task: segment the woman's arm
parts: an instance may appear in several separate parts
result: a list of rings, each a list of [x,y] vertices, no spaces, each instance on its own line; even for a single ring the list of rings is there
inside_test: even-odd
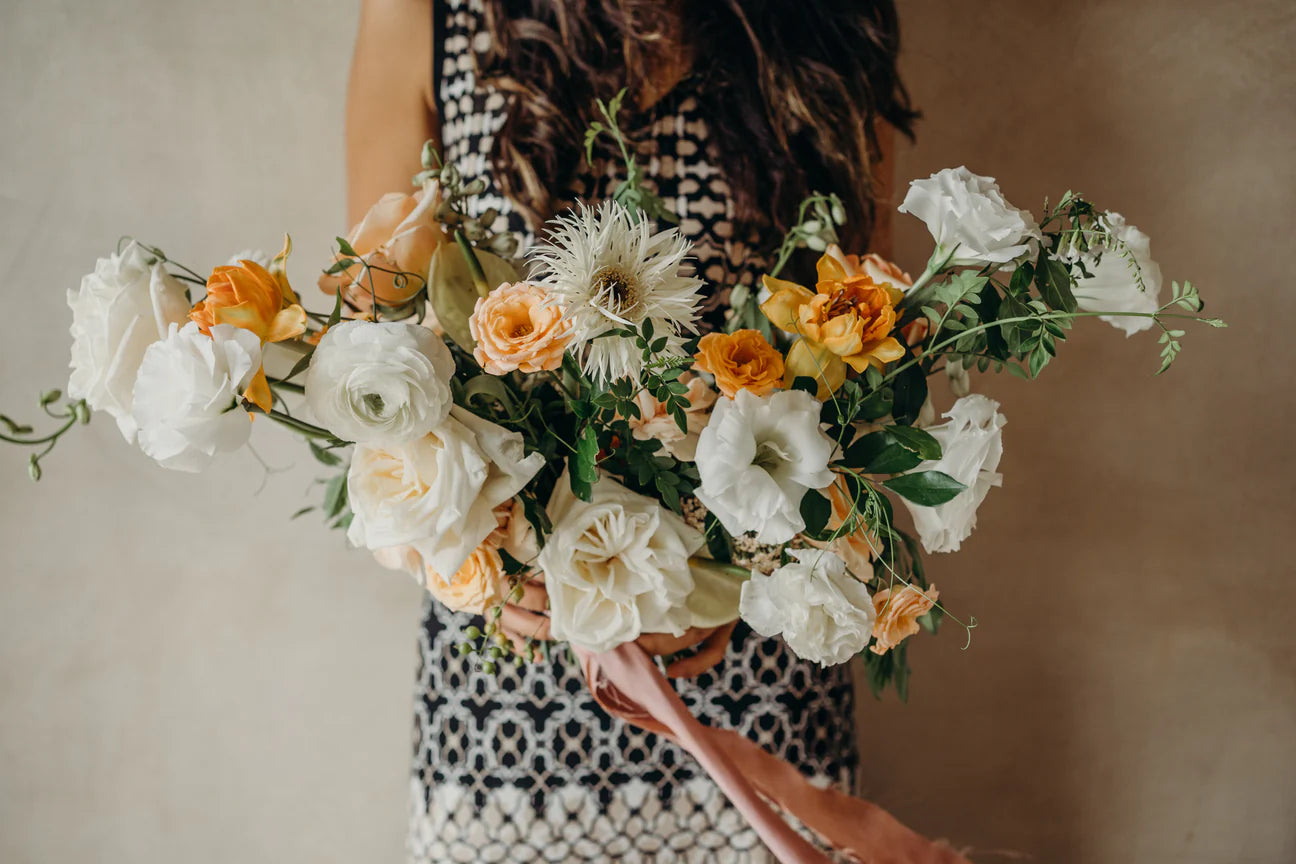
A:
[[[410,192],[411,178],[421,170],[420,157],[423,142],[439,137],[432,82],[432,0],[363,0],[349,83],[346,111],[347,224],[356,224],[375,201],[388,192]]]

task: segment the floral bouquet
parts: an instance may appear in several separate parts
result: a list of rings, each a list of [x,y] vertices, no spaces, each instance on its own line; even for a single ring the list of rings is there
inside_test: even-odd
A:
[[[552,222],[542,243],[519,256],[515,237],[490,233],[496,214],[470,215],[485,183],[461,175],[427,147],[416,193],[386,195],[344,239],[318,281],[334,301],[331,315],[308,312],[285,274],[290,242],[272,260],[249,252],[203,276],[141,242],[129,241],[70,292],[73,346],[68,395],[49,390],[39,403],[60,425],[47,435],[1,415],[5,441],[28,446],[31,477],[62,435],[100,410],[114,417],[124,438],[169,469],[197,472],[248,443],[252,430],[272,421],[302,436],[330,475],[315,511],[387,566],[408,571],[441,602],[485,617],[465,632],[457,650],[478,654],[482,670],[542,660],[548,640],[566,641],[581,657],[596,696],[610,710],[688,746],[784,860],[815,860],[807,845],[769,810],[771,800],[842,850],[911,849],[934,860],[962,860],[920,839],[866,803],[812,786],[740,735],[699,726],[687,713],[648,654],[664,655],[667,675],[697,674],[721,655],[737,618],[821,665],[863,656],[873,690],[907,690],[906,638],[949,617],[961,625],[923,574],[922,554],[956,551],[975,525],[978,505],[998,484],[1004,418],[996,401],[970,392],[972,371],[1038,377],[1078,318],[1097,317],[1130,334],[1156,327],[1164,372],[1180,350],[1179,318],[1206,322],[1196,288],[1174,282],[1167,299],[1144,233],[1069,191],[1038,220],[1005,201],[994,181],[958,167],[912,183],[900,210],[927,223],[935,248],[917,280],[877,255],[846,254],[835,233],[847,217],[834,194],[816,194],[806,201],[758,291],[735,285],[724,320],[705,328],[699,313],[707,286],[688,271],[689,242],[675,229],[629,154],[625,180],[608,201],[579,204]],[[616,117],[619,99],[605,106],[586,143],[608,135],[628,154]],[[819,253],[813,283],[782,278],[798,249]],[[929,396],[928,377],[944,373],[957,400],[940,412]],[[896,503],[907,509],[912,532],[896,520]]]

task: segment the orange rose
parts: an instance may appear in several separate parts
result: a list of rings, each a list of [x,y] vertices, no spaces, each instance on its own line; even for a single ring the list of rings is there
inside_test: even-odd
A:
[[[263,343],[284,341],[299,336],[305,331],[306,315],[281,270],[272,273],[252,260],[242,260],[238,266],[218,266],[207,279],[207,296],[190,310],[190,319],[197,323],[201,331],[210,336],[211,328],[218,324],[227,324],[255,333]],[[273,403],[263,367],[256,374],[244,397],[267,412]],[[276,261],[281,261],[287,254],[287,244],[285,251]]]
[[[448,583],[438,574],[430,568],[425,569],[425,588],[439,601],[452,610],[482,614],[505,600],[509,589],[507,576],[504,572],[501,555],[492,544],[484,543],[475,550]]]
[[[346,239],[359,258],[370,266],[368,272],[358,261],[342,273],[321,275],[318,285],[325,293],[335,294],[339,289],[350,303],[362,311],[370,311],[374,296],[381,305],[398,306],[410,300],[425,286],[433,254],[446,237],[444,230],[434,217],[440,198],[433,183],[414,194],[388,193],[372,206],[360,223],[353,227]],[[398,276],[402,273],[415,274],[411,276]]]
[[[931,611],[940,594],[933,585],[923,592],[912,586],[905,586],[899,590],[884,589],[874,594],[872,599],[877,615],[872,634],[876,641],[869,647],[873,653],[884,654],[918,631],[920,626],[916,620]]]
[[[810,377],[819,380],[819,399],[825,399],[845,381],[848,367],[860,373],[870,364],[880,368],[904,356],[905,348],[891,334],[897,323],[896,305],[904,294],[890,282],[877,283],[865,272],[849,273],[840,261],[826,253],[818,262],[818,279],[815,292],[794,283],[765,276],[762,281],[772,295],[760,307],[775,326],[801,336],[788,352],[784,379],[787,384],[797,377]]]
[[[890,283],[894,287],[906,292],[913,284],[910,276],[895,264],[874,253],[862,256],[845,254],[837,244],[831,244],[823,254],[833,259],[847,276],[865,275],[878,284]]]
[[[758,396],[765,396],[782,383],[784,375],[784,361],[779,351],[771,346],[759,330],[743,329],[730,334],[715,332],[704,335],[699,341],[695,359],[699,367],[715,377],[717,387],[726,397],[733,398],[739,390],[747,390]]]
[[[564,320],[562,310],[553,304],[546,290],[540,286],[520,282],[502,284],[485,297],[477,299],[469,324],[471,334],[476,343],[473,356],[488,374],[501,375],[517,370],[527,373],[558,369],[561,365],[563,354],[570,341],[570,322]]]

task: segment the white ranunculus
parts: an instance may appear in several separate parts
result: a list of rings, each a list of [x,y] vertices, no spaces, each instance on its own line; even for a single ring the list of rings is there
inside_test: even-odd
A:
[[[94,272],[83,277],[78,290],[68,290],[68,304],[73,313],[71,363],[68,393],[72,399],[85,399],[91,408],[112,415],[127,441],[134,442],[137,429],[132,413],[132,396],[139,368],[147,348],[167,335],[169,324],[183,324],[190,307],[182,284],[167,273],[160,262],[148,265],[149,254],[133,241],[122,253],[97,260]]]
[[[1003,197],[994,179],[974,174],[965,167],[945,169],[924,180],[914,180],[898,212],[913,214],[924,222],[937,245],[936,259],[952,252],[951,264],[975,266],[988,263],[1005,264],[1031,250],[1041,237],[1038,226],[1031,213],[1013,207]]]
[[[340,439],[362,443],[395,444],[422,438],[446,418],[453,400],[449,383],[455,372],[454,360],[443,340],[427,328],[404,322],[371,322],[354,319],[328,329],[312,356],[305,383],[306,402],[321,424]]]
[[[842,663],[864,650],[869,643],[876,613],[867,587],[847,571],[844,561],[832,552],[815,549],[793,549],[788,552],[795,560],[766,575],[754,572],[741,591],[740,616],[758,633],[766,637],[781,635],[793,651],[801,658],[827,666]]]
[[[1162,277],[1159,265],[1151,258],[1149,237],[1117,213],[1106,213],[1103,220],[1114,242],[1104,245],[1099,263],[1088,265],[1091,276],[1078,278],[1073,290],[1079,308],[1086,311],[1153,313],[1159,308]],[[1102,320],[1123,331],[1129,336],[1152,327],[1154,322],[1147,317],[1099,316]],[[1138,278],[1141,274],[1143,285],[1140,289]]]
[[[593,486],[592,501],[581,501],[571,491],[566,475],[559,480],[546,509],[554,528],[538,558],[549,598],[552,635],[592,651],[607,651],[649,632],[682,635],[694,619],[687,603],[695,585],[688,558],[703,546],[703,535],[655,500],[629,490],[610,478],[602,478]]]
[[[414,548],[428,567],[440,574],[456,574],[472,552],[499,526],[493,509],[513,497],[544,466],[542,454],[525,455],[522,437],[456,406],[439,426],[421,439],[391,445],[360,444],[355,447],[348,476],[348,496],[354,517],[347,535],[352,544],[373,550],[408,545]]]
[[[979,394],[972,394],[957,400],[949,411],[944,414],[948,422],[926,429],[941,444],[942,458],[921,463],[914,471],[938,470],[969,487],[951,500],[936,507],[921,506],[902,498],[912,516],[924,549],[929,553],[957,551],[976,525],[976,511],[991,487],[1001,485],[1002,477],[996,470],[1002,454],[1002,427],[1006,421],[998,411],[998,402]]]
[[[194,473],[205,469],[217,454],[236,450],[248,441],[252,429],[249,415],[238,403],[261,364],[261,342],[253,332],[228,325],[213,325],[210,337],[202,333],[196,323],[190,322],[182,328],[172,322],[166,338],[149,346],[143,355],[133,393],[133,416],[141,449],[165,467]]]
[[[763,398],[741,389],[733,399],[721,398],[717,402],[709,422],[699,436],[695,460],[702,482],[695,495],[732,535],[754,532],[760,543],[776,544],[788,541],[805,528],[799,506],[807,490],[827,488],[834,480],[827,467],[835,445],[820,428],[821,404],[809,394],[798,390],[774,392]]]

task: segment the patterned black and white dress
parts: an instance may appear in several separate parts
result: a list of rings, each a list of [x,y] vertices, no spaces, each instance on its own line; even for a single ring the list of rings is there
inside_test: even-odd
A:
[[[482,674],[474,657],[459,658],[453,649],[473,616],[452,612],[428,598],[420,641],[421,660],[415,696],[409,861],[414,862],[756,862],[773,860],[745,821],[691,757],[674,744],[609,717],[589,697],[579,665],[563,650],[552,651],[547,661]],[[824,669],[793,656],[781,640],[759,637],[740,623],[724,660],[708,674],[674,683],[685,703],[703,723],[739,730],[819,782],[851,791],[857,759],[851,679],[846,665]],[[631,120],[647,172],[693,243],[699,272],[715,290],[727,285],[751,282],[764,263],[734,233],[732,200],[687,82],[648,112]],[[436,91],[445,159],[468,177],[488,178],[492,137],[504,120],[504,98],[476,82],[472,54],[486,47],[477,0],[441,0],[435,4]],[[481,209],[496,207],[529,242],[529,228],[498,191],[491,188],[478,202]]]

